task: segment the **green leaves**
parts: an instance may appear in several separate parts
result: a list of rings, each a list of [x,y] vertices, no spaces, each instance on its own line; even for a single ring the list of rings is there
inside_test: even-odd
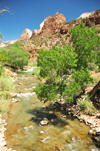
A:
[[[94,27],[90,28],[92,29],[85,27],[85,26],[82,22],[80,25],[76,27],[72,27],[69,31],[69,32],[72,36],[73,45],[75,46],[75,52],[78,56],[77,57],[78,60],[77,65],[77,69],[83,69],[87,67],[88,66],[87,62],[88,63],[90,56],[91,58],[92,50],[93,50],[98,46],[100,42],[100,37],[96,34],[98,33],[98,29],[97,29]]]
[[[23,47],[21,42],[17,42],[15,43],[11,45],[10,45],[8,53],[8,64],[9,62],[14,69],[18,68],[23,69],[24,66],[28,64],[29,56],[29,52],[26,51],[26,53],[23,49]]]
[[[97,55],[93,52],[93,51],[97,45],[98,46],[100,42],[100,37],[96,35],[98,31],[94,26],[90,29],[86,27],[82,22],[78,27],[72,27],[68,32],[72,35],[72,39],[75,50],[71,46],[65,45],[64,44],[63,49],[55,46],[54,45],[53,49],[47,50],[43,50],[43,49],[36,51],[39,55],[37,60],[37,64],[40,68],[40,73],[41,77],[46,78],[47,78],[46,82],[44,83],[39,84],[35,90],[36,93],[38,97],[41,101],[55,100],[57,99],[59,93],[59,96],[65,98],[66,102],[72,102],[74,101],[74,97],[80,94],[82,88],[83,89],[86,85],[86,84],[92,81],[92,79],[90,76],[88,68],[88,63],[96,60]],[[99,58],[97,61],[99,62]]]
[[[0,31],[0,39],[4,38],[3,37],[2,33]]]
[[[77,59],[76,58],[77,54],[75,54],[71,46],[63,46],[63,49],[59,48],[58,49],[55,45],[54,48],[49,50],[50,51],[46,50],[39,50],[36,52],[40,54],[39,55],[37,61],[37,65],[41,67],[40,75],[43,77],[44,77],[48,76],[53,75],[54,77],[59,75],[63,75],[63,73],[68,73],[71,68],[76,66]]]

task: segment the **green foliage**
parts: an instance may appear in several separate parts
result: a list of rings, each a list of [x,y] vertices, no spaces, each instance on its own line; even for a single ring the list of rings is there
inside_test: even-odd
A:
[[[83,110],[87,109],[87,105],[86,101],[85,101],[81,99],[79,103],[80,109]]]
[[[4,71],[3,67],[4,66],[0,65],[0,77]]]
[[[10,77],[4,76],[0,76],[0,89],[3,91],[11,91],[13,87],[13,83]]]
[[[66,101],[67,102],[72,102],[74,97],[80,94],[80,90],[84,88],[86,84],[92,81],[92,79],[90,76],[88,68],[88,63],[92,61],[93,57],[93,53],[92,50],[95,50],[96,46],[98,46],[100,39],[97,35],[98,30],[93,27],[92,28],[92,29],[87,28],[82,22],[78,27],[73,27],[68,31],[72,36],[73,46],[74,44],[75,49],[72,48],[72,46],[66,45],[63,46],[63,49],[55,46],[50,50],[39,50],[36,52],[40,55],[37,58],[37,64],[40,68],[40,76],[47,79],[45,83],[39,84],[35,90],[35,91],[37,95],[40,100],[45,102],[49,100],[55,100],[58,98],[58,94],[63,97]]]
[[[99,67],[94,63],[96,62],[89,62],[88,65],[88,69],[92,71],[96,71],[97,72]]]
[[[96,9],[97,10],[94,12],[98,14],[100,10],[100,9]]]
[[[37,61],[30,62],[29,60],[28,65],[29,66],[37,66]]]
[[[23,49],[23,46],[21,42],[17,42],[15,43],[11,45],[10,45],[8,53],[8,64],[9,62],[14,69],[19,68],[23,70],[23,67],[28,64],[29,56],[29,52],[26,51],[26,53]]]
[[[97,29],[94,27],[93,27],[90,29],[86,27],[85,26],[82,22],[81,24],[78,24],[80,25],[76,27],[72,27],[69,31],[69,32],[72,36],[73,45],[75,46],[75,52],[77,55],[78,62],[77,63],[77,69],[86,69],[84,68],[88,67],[88,63],[90,58],[92,54],[92,50],[96,50],[94,49],[99,45],[100,41],[100,37],[97,35],[98,31],[98,29]]]
[[[76,58],[77,56],[73,50],[71,46],[63,46],[63,49],[59,48],[55,46],[54,45],[53,49],[49,50],[39,50],[37,51],[39,54],[37,61],[37,64],[40,68],[41,66],[40,75],[42,78],[48,77],[47,81],[47,84],[41,84],[38,86],[37,87],[35,91],[37,94],[40,100],[43,100],[44,102],[50,100],[55,100],[57,98],[57,94],[60,93],[61,95],[65,95],[66,87],[67,87],[66,82],[67,82],[66,79],[68,75],[70,70],[76,66],[77,59]]]
[[[95,57],[95,62],[99,68],[100,71],[100,50],[99,50],[95,52],[96,56]]]
[[[79,103],[80,109],[81,111],[85,111],[85,109],[87,114],[91,114],[91,115],[97,111],[97,109],[93,106],[91,100],[90,102],[90,97],[86,96],[84,99],[80,99]]]
[[[4,38],[3,37],[2,33],[0,31],[0,39]]]
[[[7,53],[6,48],[0,48],[0,77],[1,75],[4,71],[3,69],[3,65],[7,62]]]
[[[32,74],[38,76],[40,75],[40,69],[41,68],[37,67],[33,69]]]
[[[8,53],[6,49],[7,48],[0,48],[0,62],[4,63],[7,62]]]
[[[72,67],[76,67],[76,64],[75,64],[77,61],[76,56],[77,56],[74,52],[71,46],[63,46],[63,49],[59,48],[55,46],[54,45],[53,49],[48,50],[44,50],[42,49],[37,51],[37,53],[40,55],[36,58],[38,58],[37,62],[37,66],[41,67],[40,75],[43,77],[49,76],[50,77],[55,77],[59,75],[63,76],[63,73],[67,74]]]

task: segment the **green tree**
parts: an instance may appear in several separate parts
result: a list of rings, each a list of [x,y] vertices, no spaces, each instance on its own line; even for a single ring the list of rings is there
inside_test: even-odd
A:
[[[8,54],[7,50],[5,49],[7,48],[0,48],[0,63],[2,63],[2,64],[6,62],[7,62]]]
[[[37,65],[40,66],[40,76],[47,79],[45,83],[40,83],[35,90],[36,93],[38,97],[41,101],[55,100],[59,97],[58,96],[62,97],[67,100],[65,101],[68,102],[72,102],[74,97],[80,94],[81,90],[85,87],[87,83],[88,83],[93,80],[90,76],[88,68],[88,63],[91,59],[93,57],[92,52],[99,43],[100,42],[100,38],[97,34],[98,30],[93,27],[92,28],[92,29],[87,28],[82,22],[78,27],[72,27],[69,31],[69,32],[72,36],[73,46],[74,44],[75,49],[72,48],[72,46],[63,46],[63,49],[55,47],[52,49],[48,51],[49,50],[38,50],[39,55],[37,61]]]
[[[55,100],[57,98],[57,94],[63,95],[65,91],[67,85],[65,84],[69,81],[67,81],[69,76],[69,71],[70,73],[71,69],[76,67],[77,58],[76,60],[76,58],[77,56],[73,50],[71,46],[66,46],[68,45],[64,46],[63,45],[63,49],[59,48],[58,49],[55,45],[52,50],[39,50],[37,51],[39,54],[37,61],[37,65],[41,67],[40,73],[41,77],[45,78],[46,77],[47,79],[45,84],[41,84],[41,82],[37,88],[36,88],[35,92],[37,93],[38,97],[40,100],[44,100],[44,102],[50,100]]]
[[[3,36],[1,32],[0,33],[0,44],[2,42]]]
[[[14,69],[19,68],[23,70],[23,67],[28,64],[29,56],[29,52],[26,51],[26,53],[23,49],[23,47],[22,42],[17,42],[9,46],[8,57],[8,64],[9,62]]]
[[[97,36],[98,31],[99,30],[94,27],[90,28],[92,29],[85,27],[85,26],[82,22],[79,26],[73,27],[69,30],[69,32],[72,36],[73,45],[75,46],[75,52],[77,55],[78,60],[77,65],[77,69],[85,69],[88,65],[89,59],[90,61],[91,56],[93,56],[92,54],[96,47],[99,46],[100,40],[100,36]]]

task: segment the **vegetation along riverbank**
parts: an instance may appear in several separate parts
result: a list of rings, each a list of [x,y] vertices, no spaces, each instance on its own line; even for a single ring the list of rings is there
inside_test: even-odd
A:
[[[32,67],[37,67],[33,69],[32,74],[37,76],[40,81],[41,81],[36,88],[32,88],[41,102],[44,103],[44,108],[48,107],[47,102],[50,102],[50,104],[54,109],[58,109],[61,113],[63,110],[66,114],[65,116],[61,115],[65,119],[67,114],[76,117],[90,127],[89,135],[92,137],[97,147],[100,147],[100,11],[97,10],[87,18],[83,19],[81,18],[71,22],[65,23],[65,21],[59,22],[59,14],[58,12],[52,17],[46,20],[41,32],[39,34],[33,33],[34,36],[28,39],[19,40],[13,44],[6,45],[6,47],[0,48],[0,122],[1,134],[0,132],[1,140],[0,147],[2,151],[7,150],[6,145],[7,145],[4,138],[4,134],[5,130],[4,126],[6,125],[5,119],[7,118],[7,109],[16,101],[14,92],[14,85],[13,83],[17,78],[16,74],[22,70],[26,70]],[[57,21],[57,27],[51,29],[51,22],[53,25],[52,19]],[[2,34],[0,34],[0,38],[2,39]],[[49,120],[47,118],[45,122]],[[12,150],[10,147],[9,151]],[[46,29],[47,26],[49,30]],[[42,123],[44,121],[39,121]],[[54,19],[57,18],[58,20]],[[18,84],[21,85],[21,83]]]

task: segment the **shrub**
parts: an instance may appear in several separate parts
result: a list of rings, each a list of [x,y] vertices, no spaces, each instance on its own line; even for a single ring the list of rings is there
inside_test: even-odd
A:
[[[7,62],[8,54],[7,50],[5,49],[7,48],[0,48],[0,62],[3,63]]]
[[[4,66],[0,65],[0,77],[1,75],[4,71],[3,67]]]
[[[55,46],[51,49],[48,51],[49,50],[44,50],[42,49],[37,51],[38,55],[37,60],[37,66],[41,67],[40,73],[41,77],[45,78],[48,77],[48,78],[45,83],[40,84],[36,87],[35,91],[37,95],[40,100],[45,102],[49,100],[50,101],[56,100],[57,99],[57,95],[59,94],[66,99],[65,101],[69,103],[74,101],[74,99],[73,98],[80,94],[82,89],[90,82],[93,80],[90,76],[88,68],[88,62],[90,62],[90,59],[93,59],[93,55],[91,58],[92,51],[99,45],[100,38],[97,34],[98,30],[94,27],[90,29],[86,27],[82,22],[78,27],[73,27],[69,30],[68,31],[72,36],[72,40],[75,47],[75,49],[72,48],[72,46],[66,45],[63,46],[63,48],[59,48]],[[71,73],[70,78],[68,75],[69,71],[71,71]],[[83,104],[83,109],[85,105]]]
[[[10,77],[5,76],[1,76],[0,79],[0,89],[3,91],[11,91],[13,87],[13,83]]]
[[[96,71],[97,72],[99,67],[93,62],[89,62],[88,65],[88,69],[92,71]]]
[[[10,64],[14,69],[19,68],[23,70],[23,67],[28,64],[29,56],[29,52],[26,51],[26,53],[23,49],[22,43],[17,42],[15,43],[9,47],[8,56],[8,63],[10,63]]]
[[[37,61],[33,61],[35,62],[28,62],[28,66],[37,66]]]
[[[39,76],[40,74],[40,68],[38,67],[36,68],[34,68],[32,72],[33,75]]]
[[[99,9],[95,9],[97,10],[94,12],[98,14],[99,13]]]
[[[79,105],[81,110],[83,110],[87,109],[87,104],[84,100],[80,100]]]

